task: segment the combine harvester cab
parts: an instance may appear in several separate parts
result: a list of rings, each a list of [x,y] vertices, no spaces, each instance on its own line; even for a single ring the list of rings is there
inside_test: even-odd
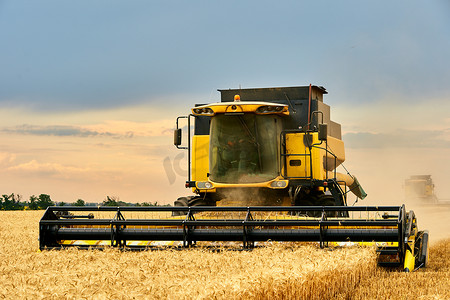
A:
[[[366,194],[356,178],[348,173],[338,173],[336,169],[346,160],[340,125],[330,120],[330,107],[323,102],[325,88],[311,85],[299,87],[221,90],[221,102],[195,105],[191,114],[177,118],[174,140],[175,147],[188,151],[188,176],[185,187],[192,189],[194,195],[177,199],[172,207],[49,207],[40,222],[40,249],[68,247],[95,247],[110,246],[134,249],[145,249],[149,247],[176,246],[180,247],[242,244],[245,249],[268,242],[318,242],[322,247],[332,243],[370,243],[378,245],[379,264],[385,266],[400,266],[409,271],[427,264],[428,232],[419,231],[414,213],[406,211],[404,207],[347,206],[348,192],[363,200]],[[182,144],[182,122],[186,122],[186,142]],[[190,130],[192,120],[194,124],[193,137]]]

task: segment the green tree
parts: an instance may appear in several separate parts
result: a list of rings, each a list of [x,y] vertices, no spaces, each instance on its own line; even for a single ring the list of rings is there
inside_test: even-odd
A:
[[[85,206],[85,201],[83,199],[79,199],[73,204],[76,206]]]
[[[7,195],[6,194],[2,196],[1,207],[2,210],[19,210],[24,209],[24,205],[21,202],[21,195],[12,193],[13,194]]]
[[[128,206],[129,204],[123,201],[121,201],[120,202],[119,197],[113,196],[107,196],[107,198],[102,202],[102,206]]]
[[[40,209],[45,209],[50,206],[54,206],[55,204],[51,199],[49,195],[45,194],[40,194],[38,198],[38,205]]]
[[[34,195],[32,195],[31,197],[30,195],[29,203],[28,205],[29,209],[34,210],[38,210],[39,208],[38,202],[38,198]]]
[[[109,197],[108,195],[107,198],[102,202],[102,206],[119,206],[119,198],[114,196]]]
[[[64,206],[67,204],[64,202],[60,202],[59,201],[58,206]]]

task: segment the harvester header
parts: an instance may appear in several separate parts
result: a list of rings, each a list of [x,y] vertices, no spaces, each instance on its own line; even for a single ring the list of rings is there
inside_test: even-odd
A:
[[[318,242],[322,248],[331,243],[335,245],[354,243],[374,244],[378,246],[379,258],[378,265],[388,267],[402,267],[409,271],[427,264],[428,231],[417,231],[416,217],[412,211],[407,212],[404,206],[331,207],[313,206],[302,207],[288,206],[240,207],[122,207],[54,207],[47,209],[40,222],[39,238],[41,250],[71,247],[88,248],[109,246],[133,250],[167,247],[211,247],[210,242],[227,242],[222,247],[240,247],[247,249],[262,246],[268,241],[275,242]],[[345,212],[349,217],[333,217],[337,212]],[[308,217],[308,213],[320,215],[320,218]]]

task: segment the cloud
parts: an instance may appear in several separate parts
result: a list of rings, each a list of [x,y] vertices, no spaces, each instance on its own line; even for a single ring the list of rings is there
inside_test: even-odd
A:
[[[17,156],[16,154],[4,152],[0,152],[0,166],[5,167],[3,166],[7,166],[13,163],[15,160]]]
[[[3,128],[2,131],[6,133],[24,134],[31,135],[56,136],[62,137],[65,136],[73,136],[84,137],[104,135],[111,136],[111,133],[101,133],[97,131],[93,131],[84,129],[80,127],[75,126],[63,125],[52,125],[48,126],[32,125],[24,124],[13,127]]]
[[[66,166],[56,163],[40,163],[35,160],[31,160],[31,161],[13,166],[9,167],[8,171],[18,172],[33,173],[33,174],[37,173],[41,175],[51,176],[54,175],[61,175],[67,173],[67,172],[72,173],[84,173],[88,171],[88,169]]]
[[[144,137],[167,136],[173,134],[172,130],[174,126],[174,120],[170,119],[171,120],[161,120],[150,122],[139,122],[120,120],[112,120],[106,121],[100,124],[89,125],[83,126],[87,130],[94,131],[102,133],[108,133],[112,135],[127,137]]]
[[[377,149],[382,148],[450,148],[450,127],[441,131],[433,130],[398,130],[394,132],[386,133],[354,132],[350,132],[343,135],[343,139],[347,147],[352,148],[373,148]]]
[[[80,167],[72,165],[49,162],[42,162],[34,159],[30,161],[10,166],[5,169],[6,172],[20,176],[22,178],[32,178],[66,180],[79,180],[93,182],[108,181],[119,181],[123,179],[124,174],[116,168],[109,166],[95,167],[84,165]]]
[[[5,133],[41,136],[72,137],[108,137],[122,139],[128,139],[139,136],[144,137],[165,136],[172,134],[173,120],[164,121],[144,123],[125,121],[106,121],[101,124],[79,126],[75,125],[36,125],[24,124],[11,127],[5,127],[0,130]]]

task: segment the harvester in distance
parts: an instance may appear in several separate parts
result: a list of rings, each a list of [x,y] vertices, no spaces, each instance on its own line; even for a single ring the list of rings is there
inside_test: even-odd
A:
[[[450,200],[440,199],[436,196],[435,191],[435,186],[431,177],[431,175],[411,175],[410,178],[407,178],[404,183],[405,199],[414,201],[418,200],[421,204],[428,205],[428,204],[435,205],[443,205],[445,206],[450,205]]]
[[[406,211],[405,206],[347,206],[347,196],[350,191],[359,198],[363,199],[367,196],[355,176],[336,172],[336,168],[344,162],[345,156],[340,125],[330,120],[330,107],[323,102],[323,95],[328,93],[322,86],[309,86],[296,87],[219,90],[222,102],[196,105],[188,115],[178,117],[174,134],[174,145],[188,152],[188,176],[185,187],[192,188],[194,195],[177,199],[172,207],[138,207],[96,208],[52,207],[47,210],[40,222],[40,249],[71,246],[88,247],[109,245],[127,248],[142,249],[154,246],[181,244],[185,248],[205,242],[242,242],[244,249],[266,241],[319,242],[321,247],[331,243],[376,243],[379,254],[379,264],[385,266],[401,266],[407,271],[427,265],[428,231],[418,231],[417,221],[413,211]],[[94,219],[76,214],[80,211],[93,211],[99,215]],[[187,141],[182,145],[181,119],[185,121]],[[191,137],[191,122],[195,128]]]

